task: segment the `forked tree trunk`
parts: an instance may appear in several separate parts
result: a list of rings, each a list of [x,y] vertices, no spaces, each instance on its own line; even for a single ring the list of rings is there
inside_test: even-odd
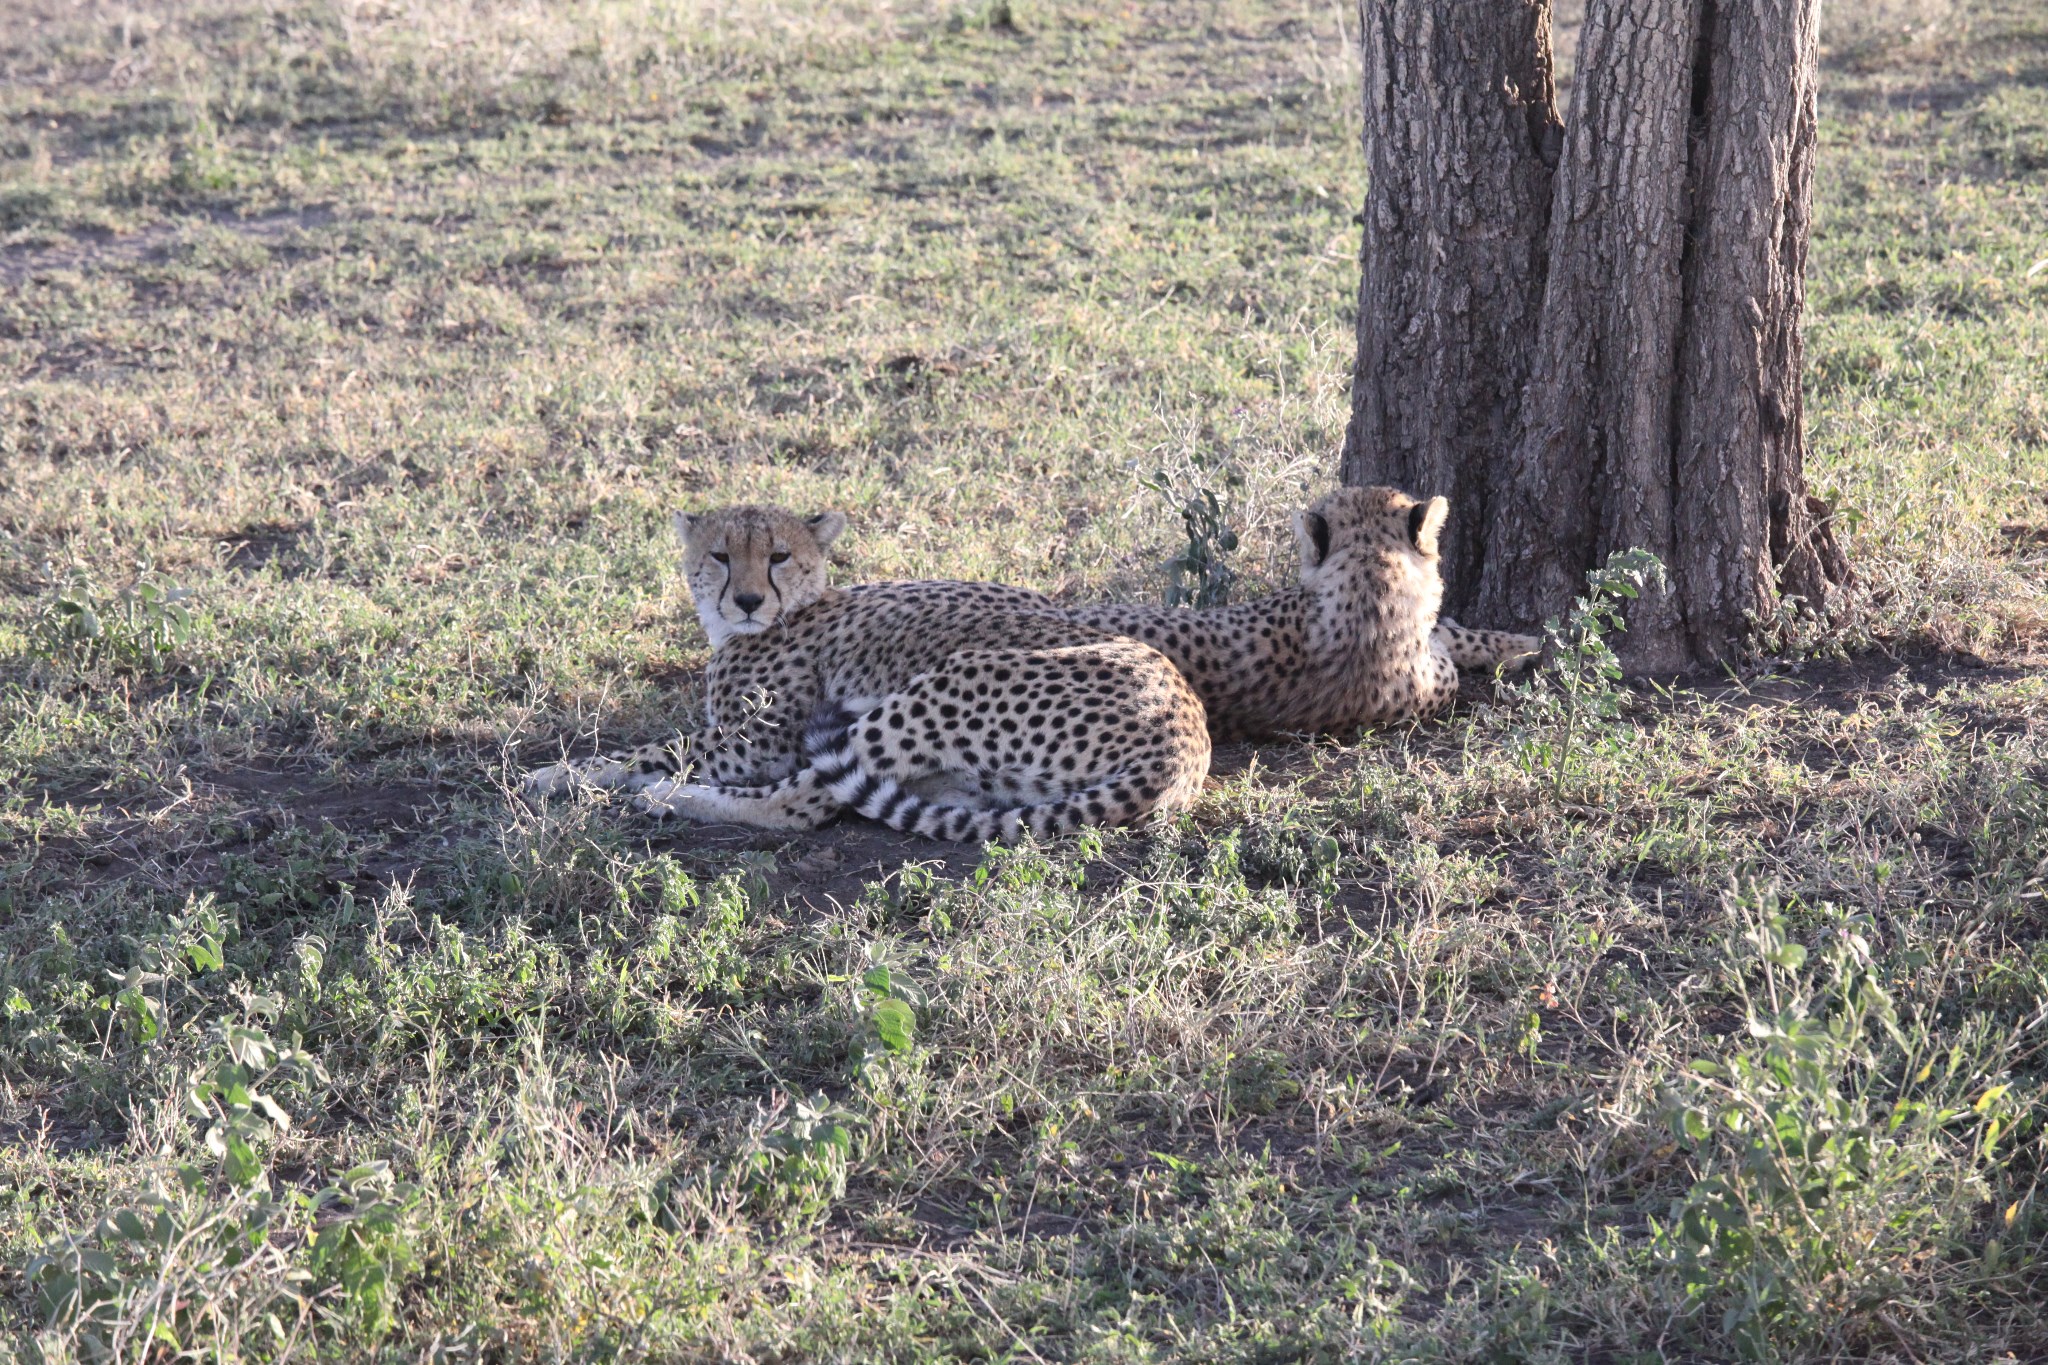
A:
[[[1546,233],[1528,283],[1541,294],[1519,339],[1525,385],[1506,401],[1509,437],[1457,469],[1355,459],[1375,431],[1377,394],[1427,392],[1436,410],[1457,412],[1498,398],[1495,377],[1443,391],[1455,365],[1407,366],[1400,352],[1365,347],[1366,336],[1429,334],[1429,323],[1386,309],[1399,300],[1361,290],[1360,350],[1343,476],[1451,496],[1454,527],[1482,550],[1458,565],[1446,608],[1488,625],[1527,628],[1566,610],[1589,570],[1618,548],[1650,548],[1671,568],[1672,591],[1635,604],[1621,653],[1635,673],[1670,673],[1734,658],[1787,592],[1818,606],[1848,573],[1820,509],[1804,489],[1799,330],[1813,150],[1817,0],[1589,0],[1561,159],[1540,211]],[[1418,100],[1379,90],[1410,67],[1373,51],[1372,18],[1400,12],[1411,0],[1365,0],[1368,110]],[[1402,200],[1411,213],[1449,203],[1430,226],[1456,221],[1457,209],[1500,203],[1485,174],[1470,191],[1460,179],[1421,200]],[[1437,81],[1488,91],[1493,67],[1437,68]],[[1497,316],[1524,325],[1532,310],[1506,307]],[[1499,334],[1473,319],[1469,334]],[[1547,21],[1531,36],[1547,43]]]

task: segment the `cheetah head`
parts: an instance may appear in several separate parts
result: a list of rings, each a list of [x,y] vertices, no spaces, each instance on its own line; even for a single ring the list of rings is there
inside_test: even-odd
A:
[[[846,529],[846,516],[833,510],[805,517],[769,506],[742,505],[698,513],[677,513],[673,524],[685,547],[684,569],[698,615],[714,650],[735,636],[762,632],[781,622],[786,616],[816,602],[828,590],[826,549]]]
[[[1439,539],[1448,514],[1448,502],[1441,496],[1421,501],[1390,487],[1343,487],[1324,495],[1295,517],[1294,529],[1301,556],[1300,578],[1303,586],[1313,589],[1342,582],[1365,571],[1393,569],[1426,593],[1432,583],[1440,600]]]

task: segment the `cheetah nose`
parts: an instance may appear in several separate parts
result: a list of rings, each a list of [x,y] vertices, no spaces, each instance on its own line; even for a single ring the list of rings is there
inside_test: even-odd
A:
[[[750,614],[758,608],[764,601],[764,596],[759,593],[739,593],[734,596],[735,603],[742,611]]]

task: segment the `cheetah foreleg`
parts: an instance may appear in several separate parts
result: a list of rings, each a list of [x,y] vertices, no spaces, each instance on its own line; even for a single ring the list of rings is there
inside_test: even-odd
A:
[[[716,784],[728,788],[741,783],[773,781],[796,764],[795,740],[777,746],[773,740],[780,726],[769,714],[764,699],[746,698],[737,722],[678,736],[664,743],[649,744],[549,765],[525,775],[521,789],[536,795],[554,795],[581,787],[634,791],[708,772]]]
[[[632,801],[635,809],[658,818],[684,818],[705,823],[730,823],[770,829],[811,830],[830,822],[844,807],[819,780],[815,768],[807,768],[781,782],[758,787],[732,788],[673,779],[657,782],[640,791]]]
[[[690,769],[691,739],[685,735],[664,744],[647,744],[602,755],[568,760],[536,769],[522,778],[522,790],[538,795],[553,795],[583,787],[611,790],[637,790],[687,774]]]

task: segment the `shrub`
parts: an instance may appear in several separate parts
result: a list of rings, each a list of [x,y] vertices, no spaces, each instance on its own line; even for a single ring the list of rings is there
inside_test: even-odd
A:
[[[1835,914],[1816,952],[1793,941],[1769,894],[1740,897],[1742,918],[1732,946],[1749,964],[1733,976],[1746,1021],[1746,1043],[1724,1059],[1697,1059],[1671,1096],[1669,1119],[1699,1176],[1655,1231],[1657,1251],[1678,1274],[1689,1302],[1748,1357],[1762,1358],[1802,1346],[1884,1309],[1933,1264],[1996,1265],[2001,1251],[1996,1234],[1983,1244],[1979,1215],[1993,1205],[2017,1217],[2020,1176],[2008,1169],[2013,1144],[2032,1130],[2037,1090],[2013,1079],[2013,1033],[1982,1013],[1952,1021],[1900,1008],[1872,957],[1873,923],[1865,917]]]
[[[83,572],[73,574],[41,610],[32,628],[32,649],[44,661],[89,667],[103,662],[120,671],[159,673],[169,664],[174,649],[191,638],[193,618],[185,604],[192,590],[151,581],[147,574],[133,586],[111,593],[102,593]]]

